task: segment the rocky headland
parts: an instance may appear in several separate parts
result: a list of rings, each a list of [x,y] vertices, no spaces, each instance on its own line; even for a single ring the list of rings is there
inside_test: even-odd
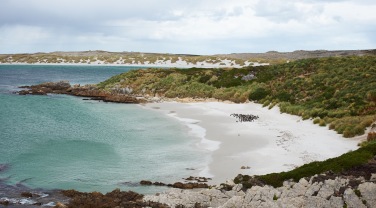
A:
[[[113,93],[99,89],[94,85],[89,85],[81,86],[78,84],[73,86],[67,81],[61,81],[57,82],[48,82],[30,86],[22,86],[19,88],[26,88],[17,92],[20,95],[46,95],[50,93],[57,94],[64,94],[83,97],[87,97],[93,100],[100,100],[105,102],[126,103],[141,103],[145,101],[142,99],[137,99],[136,97],[124,94],[118,93]]]

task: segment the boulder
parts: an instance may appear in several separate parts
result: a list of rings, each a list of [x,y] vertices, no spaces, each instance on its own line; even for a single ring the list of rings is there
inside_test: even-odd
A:
[[[237,185],[233,186],[232,190],[238,192],[242,190],[243,186],[242,184],[235,184]]]
[[[330,201],[329,201],[324,198],[323,198],[316,196],[311,196],[306,199],[304,203],[304,207],[314,207],[327,208],[331,208],[331,206]]]
[[[286,198],[282,198],[279,200],[277,200],[277,203],[279,207],[290,207],[292,208],[297,207],[295,208],[302,207],[306,207],[304,206],[306,202],[306,198],[302,196],[298,197]]]
[[[307,197],[317,195],[322,185],[322,182],[319,183],[315,182],[315,183],[308,187],[308,188],[305,194],[303,194]]]
[[[320,189],[317,195],[317,196],[325,199],[329,199],[330,196],[334,194],[334,190],[333,187],[329,186],[331,185],[325,184],[320,188]]]
[[[231,198],[221,206],[219,207],[224,208],[229,208],[238,207],[242,207],[243,201],[243,197],[239,196],[234,196]]]
[[[360,191],[363,201],[364,199],[368,207],[376,207],[376,185],[375,183],[365,182],[367,183],[360,184],[358,188],[358,190]]]
[[[347,206],[347,207],[362,208],[366,208],[366,207],[354,192],[352,189],[348,188],[344,193],[344,195],[343,197]]]
[[[154,182],[153,185],[158,186],[166,186],[166,184],[161,182]]]
[[[31,198],[33,197],[33,194],[29,192],[22,192],[21,195],[22,197]]]
[[[330,207],[337,208],[343,208],[344,206],[344,202],[342,198],[343,197],[339,197],[331,196],[330,200],[329,198],[330,206]]]
[[[245,197],[245,202],[258,201],[273,201],[275,197],[278,198],[282,197],[281,196],[281,193],[276,189],[270,186],[266,186],[262,187],[258,186],[253,186],[252,188],[247,190]]]
[[[143,180],[139,182],[141,183],[139,184],[144,185],[152,185],[153,183],[151,181]]]

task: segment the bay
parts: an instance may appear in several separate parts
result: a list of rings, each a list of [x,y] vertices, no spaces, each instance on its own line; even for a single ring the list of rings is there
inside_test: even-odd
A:
[[[9,164],[9,169],[0,173],[0,178],[7,178],[6,183],[15,184],[20,183],[34,188],[61,189],[75,189],[81,191],[97,191],[106,192],[117,188],[145,193],[154,193],[164,188],[139,186],[138,182],[143,179],[170,183],[196,173],[191,168],[198,170],[203,168],[207,161],[207,152],[199,149],[195,144],[199,139],[189,134],[187,127],[166,115],[145,109],[137,105],[117,104],[86,100],[81,98],[64,95],[32,96],[21,96],[13,93],[19,86],[35,84],[48,81],[68,80],[73,84],[80,84],[97,83],[117,74],[135,69],[135,67],[89,66],[0,65],[0,164]]]

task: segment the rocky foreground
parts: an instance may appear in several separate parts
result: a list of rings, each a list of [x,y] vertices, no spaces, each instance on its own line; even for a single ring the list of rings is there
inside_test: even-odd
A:
[[[228,181],[220,186],[207,189],[193,190],[171,189],[166,192],[153,195],[142,195],[128,190],[128,192],[117,190],[104,194],[98,192],[84,193],[72,190],[60,191],[63,196],[70,198],[69,202],[65,199],[63,203],[59,202],[52,202],[45,204],[41,203],[40,197],[31,192],[25,192],[21,193],[22,199],[16,200],[10,200],[6,198],[0,198],[0,207],[40,207],[75,208],[95,207],[99,208],[106,207],[145,207],[162,208],[173,207],[186,208],[190,207],[195,208],[218,207],[238,207],[251,208],[256,207],[260,208],[289,207],[293,208],[308,207],[314,207],[341,208],[345,207],[362,208],[371,208],[376,207],[376,173],[372,174],[370,178],[349,176],[334,176],[331,172],[307,178],[301,178],[299,182],[285,181],[282,187],[275,188],[267,185],[263,186],[256,185],[246,190],[242,184],[236,184],[232,181]],[[28,200],[36,203],[23,203]]]
[[[302,178],[299,182],[285,181],[282,187],[274,188],[271,186],[254,186],[245,191],[242,184],[232,184],[229,181],[225,187],[232,186],[231,190],[226,191],[223,189],[206,189],[198,191],[193,191],[174,189],[161,194],[145,196],[143,200],[156,202],[167,205],[171,207],[247,207],[251,208],[256,207],[274,208],[281,207],[322,207],[335,208],[352,207],[356,208],[369,207],[369,208],[376,207],[376,174],[373,174],[369,181],[362,177],[357,178],[345,177],[336,177],[332,179],[321,180],[328,176],[324,174],[322,175],[316,175],[308,179]]]

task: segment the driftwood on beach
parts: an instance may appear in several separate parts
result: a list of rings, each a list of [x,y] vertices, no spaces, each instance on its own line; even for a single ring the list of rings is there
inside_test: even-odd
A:
[[[238,119],[237,120],[236,122],[252,122],[257,119],[259,118],[259,116],[250,114],[232,114],[229,116],[232,116]]]

